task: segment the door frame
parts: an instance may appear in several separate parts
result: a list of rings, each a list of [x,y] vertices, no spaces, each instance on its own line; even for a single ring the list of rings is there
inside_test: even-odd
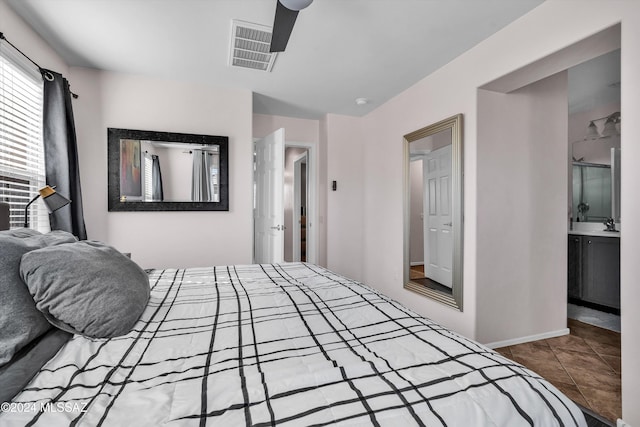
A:
[[[301,166],[304,159],[304,164],[308,164],[308,151],[306,151],[294,159],[293,160],[294,169],[293,186],[293,211],[291,228],[292,226],[292,260],[298,263],[301,259],[301,217],[301,213],[298,208],[302,201],[301,191],[302,187],[302,170]],[[307,199],[305,205],[308,205],[308,191],[309,189],[308,180],[305,180],[306,188],[305,194]]]
[[[307,149],[307,218],[306,241],[307,252],[306,257],[308,263],[316,264],[318,260],[318,197],[317,184],[318,164],[317,147],[316,143],[288,141],[285,140],[285,149],[291,147]],[[294,213],[293,217],[295,222],[296,216],[299,220],[299,213]]]
[[[295,147],[307,149],[307,187],[308,191],[307,196],[307,229],[306,233],[307,245],[307,263],[317,264],[319,251],[318,214],[318,201],[319,193],[317,188],[319,167],[318,160],[318,147],[316,143],[310,142],[286,141],[286,127],[285,130],[285,151],[287,147]],[[252,178],[251,182],[252,188],[251,195],[252,199],[252,213],[251,217],[252,225],[252,229],[255,229],[255,219],[253,213],[255,202],[255,142],[263,138],[253,138],[254,149],[251,151],[252,173]],[[255,233],[252,233],[252,258],[254,264],[255,262]]]

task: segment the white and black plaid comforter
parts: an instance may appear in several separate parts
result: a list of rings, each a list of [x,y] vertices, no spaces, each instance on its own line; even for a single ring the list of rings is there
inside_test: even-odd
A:
[[[377,292],[317,266],[295,263],[279,265],[262,265],[160,270],[150,272],[151,298],[147,308],[134,330],[126,336],[107,340],[91,340],[76,335],[14,400],[13,412],[0,413],[0,425],[175,426],[302,426],[321,425],[366,426],[565,426],[586,425],[581,412],[571,401],[538,375],[476,343],[419,316]]]

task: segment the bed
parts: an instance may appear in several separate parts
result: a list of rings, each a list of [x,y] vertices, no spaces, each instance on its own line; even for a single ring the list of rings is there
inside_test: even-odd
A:
[[[0,425],[175,426],[318,426],[329,425],[356,426],[586,426],[581,410],[547,381],[518,364],[411,311],[373,289],[312,264],[288,263],[275,265],[242,265],[148,271],[150,294],[147,306],[129,334],[107,339],[90,338],[76,334],[41,368],[32,380],[0,411]]]

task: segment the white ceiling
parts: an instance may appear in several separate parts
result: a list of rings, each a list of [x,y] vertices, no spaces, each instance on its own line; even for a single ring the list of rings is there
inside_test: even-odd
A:
[[[316,0],[299,14],[286,51],[279,55],[271,73],[227,66],[231,20],[236,19],[272,26],[277,0],[7,0],[10,6],[54,48],[69,65],[206,83],[216,86],[245,88],[254,92],[254,112],[316,119],[327,113],[361,116],[412,85],[540,4],[544,0]],[[355,98],[366,97],[371,103],[357,107]],[[20,41],[4,35],[20,48]]]

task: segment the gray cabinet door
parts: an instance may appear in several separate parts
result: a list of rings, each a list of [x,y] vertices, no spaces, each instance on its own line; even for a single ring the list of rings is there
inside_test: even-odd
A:
[[[582,236],[576,235],[568,235],[568,298],[581,299],[582,297],[582,286],[581,282],[582,278]]]
[[[582,300],[620,309],[620,243],[618,238],[583,236],[582,241],[583,262],[582,277]]]

